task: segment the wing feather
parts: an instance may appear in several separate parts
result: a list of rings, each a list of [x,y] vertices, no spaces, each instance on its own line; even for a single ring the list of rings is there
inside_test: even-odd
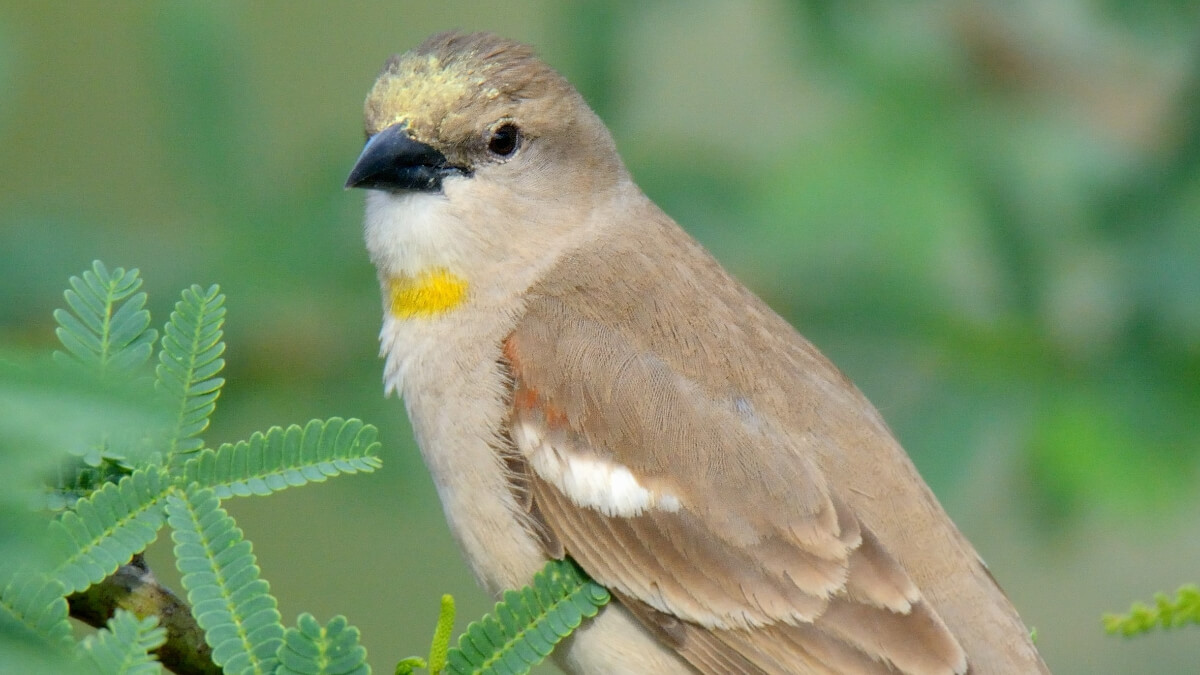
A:
[[[534,302],[503,349],[514,381],[511,433],[516,453],[528,462],[528,485],[537,514],[553,537],[594,579],[609,587],[642,622],[659,634],[700,672],[789,673],[793,672],[946,674],[966,672],[964,651],[900,565],[840,497],[793,437],[779,433],[736,392],[717,391],[678,372],[601,323],[576,314],[554,297]]]

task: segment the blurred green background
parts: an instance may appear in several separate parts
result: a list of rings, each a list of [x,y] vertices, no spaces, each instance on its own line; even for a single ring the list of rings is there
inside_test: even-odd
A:
[[[49,351],[64,282],[96,259],[142,269],[158,325],[185,284],[219,282],[228,296],[228,379],[208,440],[235,440],[267,426],[336,415],[359,416],[381,428],[385,470],[261,499],[227,502],[254,544],[285,616],[344,613],[362,630],[377,673],[426,648],[441,592],[453,592],[465,618],[488,608],[450,540],[399,401],[383,399],[376,340],[381,303],[360,238],[362,195],[340,187],[362,144],[361,102],[384,58],[446,28],[487,29],[527,41],[574,82],[609,124],[632,172],[647,192],[846,371],[881,409],[951,514],[976,545],[1038,636],[1046,660],[1060,674],[1194,671],[1196,630],[1126,641],[1101,634],[1100,614],[1200,577],[1200,500],[1195,499],[1200,431],[1200,8],[1185,0],[931,3],[330,3],[306,2],[50,3],[30,0],[0,6],[0,345]],[[168,548],[159,540],[150,557],[170,579]]]

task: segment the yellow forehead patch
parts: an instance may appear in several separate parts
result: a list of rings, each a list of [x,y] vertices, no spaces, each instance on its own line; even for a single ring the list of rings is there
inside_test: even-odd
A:
[[[500,93],[494,88],[486,86],[490,69],[478,63],[455,61],[446,62],[433,55],[411,55],[402,59],[393,70],[383,73],[375,84],[367,99],[368,133],[375,133],[396,123],[407,122],[410,133],[415,133],[418,137],[430,135],[439,125],[441,119],[465,99],[478,96],[494,100]]]
[[[415,277],[404,275],[393,277],[388,281],[389,311],[395,318],[431,317],[451,310],[465,302],[469,284],[466,280],[453,274],[443,267],[422,272]]]

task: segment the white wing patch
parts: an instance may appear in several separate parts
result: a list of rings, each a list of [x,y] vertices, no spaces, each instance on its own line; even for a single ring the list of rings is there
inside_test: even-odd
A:
[[[627,467],[598,458],[586,456],[569,448],[551,443],[532,423],[520,422],[513,427],[513,440],[529,461],[531,466],[542,479],[552,484],[578,506],[597,510],[610,517],[635,517],[648,510],[657,509],[670,512],[678,511],[681,505],[680,500],[670,493],[654,491],[643,486]]]

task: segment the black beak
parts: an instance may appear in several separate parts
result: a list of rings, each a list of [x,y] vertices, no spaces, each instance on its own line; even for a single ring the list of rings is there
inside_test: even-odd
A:
[[[463,169],[449,165],[444,155],[429,145],[413,140],[406,132],[403,123],[391,126],[370,137],[345,183],[345,188],[360,188],[382,190],[394,192],[405,191],[437,192],[441,190],[443,177],[452,173],[464,173]]]

